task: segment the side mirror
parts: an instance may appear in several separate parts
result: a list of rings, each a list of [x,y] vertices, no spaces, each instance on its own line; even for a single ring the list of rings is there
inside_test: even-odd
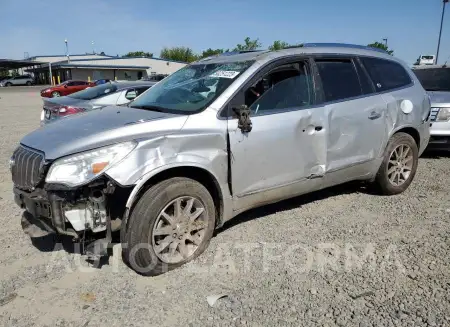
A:
[[[69,86],[66,84],[65,83],[64,88],[67,88]]]
[[[240,128],[243,133],[247,133],[251,131],[252,129],[252,123],[250,117],[250,108],[249,108],[245,105],[241,105],[241,106],[231,109],[234,111],[238,118],[238,128]]]

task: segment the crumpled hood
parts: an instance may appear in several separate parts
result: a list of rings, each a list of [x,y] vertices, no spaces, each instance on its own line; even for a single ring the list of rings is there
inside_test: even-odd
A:
[[[447,104],[445,105],[450,106],[450,92],[440,91],[431,91],[427,92],[429,96],[430,96],[432,107],[437,106],[443,104]]]
[[[40,128],[27,135],[21,140],[21,144],[43,152],[47,160],[53,160],[63,156],[104,146],[136,139],[147,139],[153,137],[171,134],[180,130],[188,117],[187,115],[177,115],[145,110],[126,107],[111,106],[105,108],[75,115],[60,120]]]

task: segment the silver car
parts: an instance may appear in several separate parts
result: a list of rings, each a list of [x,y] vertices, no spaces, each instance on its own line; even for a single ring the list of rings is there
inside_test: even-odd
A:
[[[25,136],[11,158],[11,167],[16,203],[26,210],[22,223],[29,233],[36,228],[68,235],[85,242],[93,235],[107,235],[87,245],[87,255],[95,257],[105,254],[113,232],[120,230],[124,260],[140,274],[155,275],[176,268],[198,256],[206,249],[215,229],[246,210],[353,180],[371,181],[381,194],[392,195],[405,191],[415,176],[419,156],[428,144],[430,103],[428,95],[407,65],[385,53],[364,47],[347,45],[307,44],[302,48],[229,54],[207,58],[180,69],[151,88],[127,107],[112,106],[73,116],[48,125]]]
[[[413,70],[429,95],[431,99],[431,108],[430,119],[432,123],[430,131],[431,136],[429,143],[429,148],[439,150],[450,150],[450,67],[443,65],[435,66],[421,66],[417,67]]]
[[[35,83],[34,82],[33,78],[29,75],[19,75],[21,76],[12,77],[8,79],[3,80],[0,82],[0,86],[4,87],[15,86],[23,86],[28,85],[26,86],[30,86]]]
[[[74,93],[64,97],[48,98],[43,98],[43,109],[41,113],[41,126],[69,116],[83,112],[102,108],[109,105],[125,105],[132,101],[138,96],[155,84],[155,82],[147,82],[138,81],[134,82],[109,82]]]

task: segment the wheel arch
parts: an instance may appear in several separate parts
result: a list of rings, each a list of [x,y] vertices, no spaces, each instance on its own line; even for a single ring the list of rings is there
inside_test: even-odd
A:
[[[402,127],[396,130],[392,133],[391,137],[396,134],[401,132],[404,133],[408,134],[413,137],[413,138],[415,141],[418,148],[419,149],[420,149],[421,141],[420,133],[419,132],[415,127],[411,126],[402,126]]]
[[[190,164],[191,165],[186,165],[162,167],[158,171],[152,172],[143,177],[136,185],[130,195],[126,204],[126,215],[125,219],[127,220],[137,202],[148,189],[162,181],[175,177],[184,177],[193,179],[203,185],[209,192],[213,198],[216,211],[216,226],[218,227],[222,225],[224,216],[224,192],[216,176],[212,173],[200,165]]]

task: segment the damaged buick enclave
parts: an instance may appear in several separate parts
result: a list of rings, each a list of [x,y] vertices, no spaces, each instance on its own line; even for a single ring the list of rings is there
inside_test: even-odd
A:
[[[26,210],[22,219],[23,226],[72,236],[76,240],[87,244],[86,252],[91,255],[103,255],[111,240],[113,231],[120,231],[124,259],[134,270],[147,275],[156,275],[177,267],[200,255],[207,247],[215,229],[240,213],[252,208],[353,180],[371,181],[383,195],[403,193],[414,178],[419,156],[428,144],[430,99],[414,75],[404,63],[385,53],[365,47],[337,44],[306,44],[303,48],[233,53],[206,58],[185,67],[160,82],[125,107],[112,106],[70,117],[41,128],[24,137],[10,161],[16,203]]]

